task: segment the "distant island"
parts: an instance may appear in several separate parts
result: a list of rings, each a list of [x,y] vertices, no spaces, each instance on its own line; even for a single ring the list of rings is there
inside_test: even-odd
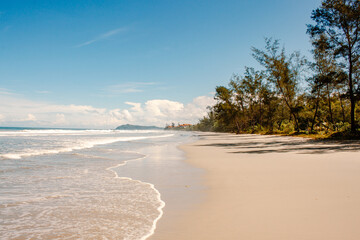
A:
[[[164,129],[159,127],[153,126],[142,126],[138,125],[124,124],[126,125],[121,125],[116,128],[115,130],[161,130]]]

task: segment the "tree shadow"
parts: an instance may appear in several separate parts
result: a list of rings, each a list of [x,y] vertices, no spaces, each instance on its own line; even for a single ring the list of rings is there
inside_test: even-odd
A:
[[[216,141],[213,143],[197,145],[198,146],[206,146],[217,147],[226,149],[229,153],[238,154],[255,154],[278,153],[285,153],[308,154],[323,154],[337,152],[351,152],[360,151],[360,140],[346,140],[341,141],[327,140],[318,140],[290,137],[286,137],[271,135],[269,136],[265,135],[246,135],[222,136],[214,138],[209,135],[211,140]]]

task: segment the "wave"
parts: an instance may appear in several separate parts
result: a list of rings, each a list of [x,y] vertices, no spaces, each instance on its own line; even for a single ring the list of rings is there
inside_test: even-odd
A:
[[[15,207],[26,204],[32,204],[34,203],[46,201],[61,198],[68,197],[71,195],[63,195],[59,194],[61,195],[51,195],[40,197],[36,197],[26,200],[22,201],[18,201],[10,203],[1,203],[0,205],[0,209],[8,208],[11,207]]]
[[[38,155],[53,154],[69,152],[76,150],[86,149],[91,148],[97,145],[103,145],[118,142],[132,141],[139,140],[158,138],[162,138],[169,137],[173,136],[175,134],[167,134],[165,135],[151,136],[129,137],[120,137],[108,138],[97,140],[91,140],[84,142],[77,144],[79,145],[69,147],[65,147],[54,149],[44,149],[30,150],[25,152],[15,153],[11,153],[1,154],[0,156],[1,158],[10,159],[20,159],[24,157],[36,156]]]
[[[151,133],[162,132],[165,130],[72,130],[56,129],[36,130],[24,129],[26,130],[5,131],[0,131],[0,136],[10,136],[8,137],[15,136],[37,136],[62,135],[86,135],[97,134],[126,133]]]
[[[161,198],[161,196],[160,192],[156,189],[154,184],[146,182],[141,182],[143,181],[133,179],[129,177],[120,177],[116,171],[113,169],[126,165],[128,161],[131,161],[145,159],[147,156],[143,154],[136,152],[137,154],[142,155],[141,157],[125,161],[115,166],[110,167],[105,170],[107,170],[113,172],[116,178],[132,181],[141,183],[149,186],[156,193],[157,199],[160,204],[157,208],[157,210],[159,214],[153,221],[151,228],[148,233],[140,238],[140,240],[145,240],[151,236],[155,233],[157,223],[163,215],[163,208],[164,208],[166,204],[165,203]]]

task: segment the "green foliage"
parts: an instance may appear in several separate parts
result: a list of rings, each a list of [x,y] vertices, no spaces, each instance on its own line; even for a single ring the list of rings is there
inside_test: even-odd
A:
[[[315,58],[317,53],[317,52],[324,53],[330,52],[333,56],[338,58],[338,64],[348,76],[345,79],[347,83],[347,90],[346,94],[350,101],[350,113],[351,129],[353,132],[356,130],[355,113],[356,102],[359,98],[360,91],[359,90],[360,80],[359,82],[360,60],[360,0],[324,0],[319,8],[315,9],[312,13],[311,18],[315,21],[316,25],[308,25],[308,31],[315,44]],[[329,75],[323,75],[320,71],[320,77],[325,78]],[[327,82],[333,82],[334,79],[330,78]],[[323,67],[327,67],[325,64]],[[332,66],[332,64],[327,66]]]
[[[216,87],[215,98],[218,102],[211,107],[208,116],[202,119],[193,129],[203,131],[214,131],[244,133],[278,133],[302,135],[337,136],[335,132],[342,132],[344,136],[357,136],[356,121],[360,116],[360,107],[358,103],[360,96],[360,35],[359,31],[360,17],[360,2],[356,0],[324,0],[320,8],[313,11],[312,15],[315,25],[307,25],[313,47],[312,54],[315,62],[309,62],[297,52],[286,54],[285,48],[281,48],[278,40],[265,39],[265,49],[252,48],[253,56],[265,69],[259,70],[246,67],[243,75],[234,74],[230,80],[228,87],[222,86]],[[304,89],[300,87],[308,83]]]

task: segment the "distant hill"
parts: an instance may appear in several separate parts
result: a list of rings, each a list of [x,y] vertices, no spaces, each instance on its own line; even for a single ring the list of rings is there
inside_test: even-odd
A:
[[[153,126],[146,126],[134,125],[127,124],[119,126],[115,129],[118,130],[161,130],[164,129],[159,127]]]

